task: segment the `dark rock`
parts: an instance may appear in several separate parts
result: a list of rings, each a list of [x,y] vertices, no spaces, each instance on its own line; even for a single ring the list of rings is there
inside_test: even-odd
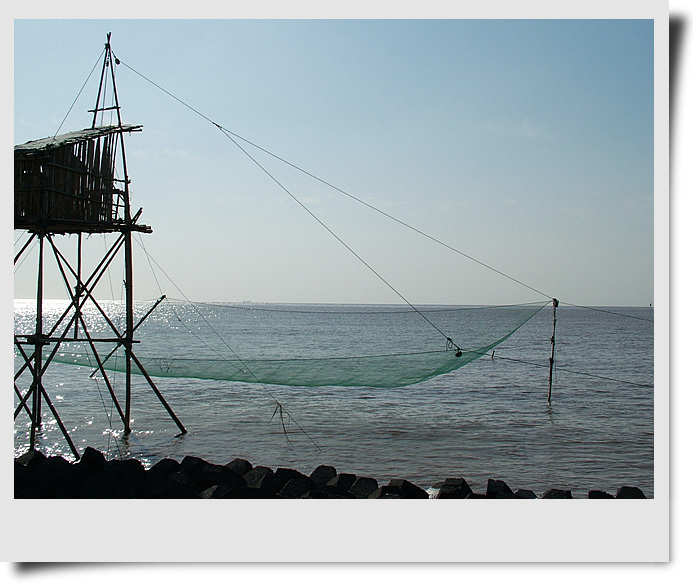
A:
[[[351,499],[355,498],[353,494],[348,491],[342,489],[336,485],[324,485],[326,486],[316,487],[316,489],[323,493],[327,494],[330,498]]]
[[[332,478],[326,485],[329,486],[335,486],[344,491],[348,491],[355,481],[356,479],[356,475],[348,473],[339,473]]]
[[[191,476],[191,478],[196,478],[205,466],[211,464],[206,461],[198,457],[190,456],[185,456],[181,462],[180,468]]]
[[[206,488],[204,479],[200,480],[200,475],[205,468],[212,465],[200,457],[189,456],[185,456],[181,462],[179,468],[169,476],[177,482],[190,485],[198,492]],[[208,487],[214,484],[213,481],[206,486]]]
[[[464,478],[447,478],[442,484],[438,484],[439,490],[436,499],[465,499],[472,491]]]
[[[46,458],[33,460],[37,464],[26,466],[15,464],[24,468],[24,486],[16,493],[16,497],[25,498],[54,499],[77,498],[78,494],[74,482],[74,471],[70,462],[58,455]]]
[[[331,493],[323,490],[325,486],[321,486],[323,487],[313,489],[302,495],[299,499],[330,499],[341,498],[342,496]]]
[[[618,489],[616,494],[616,498],[625,499],[646,499],[646,495],[637,487],[623,486]]]
[[[35,450],[30,450],[16,459],[19,464],[29,467],[35,467],[47,458],[40,452]]]
[[[75,485],[75,471],[72,464],[59,455],[47,458],[37,465],[35,469],[38,475],[44,479],[44,484],[49,486],[50,490],[43,496],[47,498],[76,498],[78,497]]]
[[[106,458],[103,453],[91,447],[87,447],[83,452],[79,461],[75,464],[75,468],[85,477],[95,472],[106,471]]]
[[[606,492],[599,490],[590,490],[588,493],[588,498],[591,499],[614,499],[614,496]]]
[[[429,495],[427,491],[419,487],[404,479],[395,479],[390,481],[389,486],[392,487],[396,487],[400,489],[401,497],[408,499],[429,499]]]
[[[165,458],[155,464],[146,472],[147,480],[150,485],[159,482],[180,470],[180,464],[174,460],[169,458]]]
[[[543,493],[542,499],[572,499],[572,495],[570,490],[551,489]]]
[[[288,499],[296,499],[300,498],[308,492],[315,488],[315,482],[306,476],[299,477],[290,479],[282,488],[279,492],[280,497]]]
[[[533,491],[524,489],[519,489],[515,492],[515,496],[520,498],[527,499],[537,499],[537,496]]]
[[[29,488],[33,484],[35,475],[32,475],[32,470],[20,463],[15,458],[14,465],[14,497],[19,498],[23,497],[22,493]]]
[[[337,475],[337,471],[334,467],[325,465],[320,465],[311,473],[310,478],[315,482],[318,487],[326,485],[333,478]]]
[[[281,488],[275,478],[274,472],[270,468],[261,466],[256,466],[243,476],[249,488],[262,489],[276,494]]]
[[[480,494],[472,492],[473,493],[468,494],[465,499],[487,499],[487,496],[484,494]]]
[[[259,487],[241,486],[231,490],[226,497],[228,499],[276,499],[280,497],[275,492]]]
[[[112,460],[107,462],[106,472],[112,474],[124,488],[127,487],[129,491],[133,491],[138,498],[147,485],[146,472],[142,463],[138,459],[131,458],[123,460]]]
[[[133,499],[137,496],[134,491],[131,491],[127,484],[122,483],[116,474],[112,471],[105,471],[96,473],[87,478],[81,486],[80,497],[84,499]]]
[[[507,484],[503,480],[488,479],[487,485],[486,494],[488,498],[495,498],[501,493],[509,494],[514,496],[513,492]]]
[[[374,492],[378,489],[378,483],[375,479],[367,477],[359,477],[358,476],[348,491],[356,498],[364,499],[369,497]]]
[[[249,472],[253,468],[252,464],[248,461],[240,458],[236,458],[230,462],[225,465],[228,468],[234,472],[242,476]]]
[[[88,499],[130,499],[146,497],[149,490],[143,465],[136,459],[107,461],[106,471],[93,473],[81,485],[81,497]]]
[[[223,485],[231,487],[237,487],[248,484],[244,478],[227,467],[218,465],[208,464],[202,468],[197,477],[196,482],[196,486],[199,492],[216,485]]]
[[[36,466],[36,470],[49,475],[69,475],[73,468],[72,464],[63,457],[61,456],[51,456],[43,460]]]
[[[191,475],[190,471],[186,471],[180,468],[165,478],[171,480],[179,484],[187,486],[191,489],[197,493],[197,479]]]
[[[386,486],[381,486],[369,496],[369,499],[400,499],[405,497],[402,494],[402,490],[399,486],[388,485]]]
[[[316,483],[309,477],[295,470],[286,468],[277,468],[275,472],[275,479],[277,486],[281,489],[291,480],[301,480],[303,484],[307,487],[306,491],[315,487],[316,487]]]
[[[175,478],[176,472],[174,474],[150,485],[147,497],[155,499],[196,499],[200,497],[194,486],[192,484],[180,481]]]
[[[143,465],[139,460],[132,458],[120,460],[116,459],[107,461],[106,466],[106,470],[110,470],[118,474],[129,477],[139,477],[143,478],[145,475],[145,470]]]
[[[230,486],[226,485],[214,485],[200,492],[199,497],[205,499],[228,499],[230,494],[234,488]]]

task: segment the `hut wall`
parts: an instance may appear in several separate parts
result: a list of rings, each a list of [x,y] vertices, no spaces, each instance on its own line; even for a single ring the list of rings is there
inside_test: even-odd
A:
[[[79,142],[64,144],[54,148],[15,154],[15,224],[24,227],[33,223],[44,226],[62,222],[84,224],[108,224],[117,220],[118,205],[117,190],[114,185],[115,149],[115,133]]]

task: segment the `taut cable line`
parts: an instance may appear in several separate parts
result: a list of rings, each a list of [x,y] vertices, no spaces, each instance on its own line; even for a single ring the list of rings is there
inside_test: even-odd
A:
[[[60,131],[67,118],[74,107],[81,94],[88,82],[97,66],[101,63],[104,53],[105,49],[100,53],[99,57],[95,63],[87,78],[79,91],[72,104],[65,115],[56,132],[53,136],[56,137]]]
[[[626,314],[621,312],[616,312],[612,310],[608,310],[603,308],[561,302],[565,305],[580,308],[602,313],[614,315],[626,318],[648,322],[654,322],[654,320],[650,318],[646,318],[630,314]]]
[[[489,265],[419,229],[401,220],[325,180],[279,156],[234,132],[224,127],[133,68],[121,60],[116,62],[123,65],[134,73],[166,94],[196,114],[216,127],[237,145],[250,158],[259,165],[232,137],[236,138],[283,163],[340,193],[414,232],[496,273],[501,276],[514,282],[550,300],[554,297],[535,288]],[[261,168],[276,181],[266,170]]]
[[[647,383],[642,383],[610,377],[567,368],[554,366],[554,370],[592,378],[600,379],[633,386],[652,389],[655,385]],[[545,364],[535,362],[516,358],[500,356],[496,354],[493,358],[487,360],[502,360],[509,361],[545,369]]]

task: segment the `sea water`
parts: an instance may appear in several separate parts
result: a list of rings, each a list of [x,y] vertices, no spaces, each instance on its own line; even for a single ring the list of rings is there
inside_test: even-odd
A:
[[[90,446],[114,458],[138,458],[148,467],[166,457],[179,460],[190,454],[220,465],[240,456],[255,465],[294,468],[308,475],[320,464],[332,465],[340,472],[372,477],[382,484],[401,477],[425,488],[451,477],[464,477],[474,491],[484,492],[488,478],[505,480],[512,489],[530,489],[539,494],[551,488],[570,489],[575,497],[585,497],[592,488],[613,493],[622,485],[638,486],[649,497],[654,497],[654,317],[653,308],[585,308],[560,305],[557,314],[555,367],[551,403],[547,402],[553,314],[550,304],[489,354],[453,372],[402,388],[297,387],[177,378],[156,378],[155,383],[188,432],[183,435],[142,376],[133,377],[132,432],[127,436],[104,381],[89,368],[52,362],[44,378],[44,386],[78,451]],[[306,316],[332,311],[359,333],[378,331],[379,316],[388,321],[397,320],[397,312],[372,306],[259,305],[245,307],[247,320],[279,320],[277,331],[293,336],[267,341],[267,351],[313,336],[305,327]],[[163,303],[136,332],[143,342],[184,346],[192,329]],[[35,444],[44,454],[74,458],[53,414],[44,406],[43,423]],[[35,321],[35,300],[15,300],[15,332],[32,332]],[[14,425],[14,452],[17,457],[28,450],[31,426],[26,413],[20,411]],[[238,321],[238,313],[206,313],[215,331],[238,331],[249,326]],[[66,306],[64,301],[46,301],[46,313],[53,316]],[[135,314],[140,317],[152,304],[139,302]],[[22,394],[28,386],[26,374],[16,381]],[[114,377],[116,396],[122,397],[123,382]],[[301,328],[293,327],[300,311]],[[15,371],[23,362],[15,355]]]

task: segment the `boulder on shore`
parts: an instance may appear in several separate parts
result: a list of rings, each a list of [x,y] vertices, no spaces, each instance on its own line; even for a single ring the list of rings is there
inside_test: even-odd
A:
[[[357,498],[367,498],[378,489],[378,483],[375,479],[368,477],[357,477],[356,479],[348,491]]]
[[[638,488],[629,486],[622,486],[617,490],[616,497],[618,499],[645,499],[646,497],[642,491]]]
[[[337,487],[341,490],[348,491],[356,480],[356,475],[347,473],[339,473],[327,482],[326,486],[332,486]]]
[[[429,495],[427,491],[413,484],[405,479],[394,479],[389,482],[389,487],[394,487],[399,488],[402,498],[411,499],[428,499]]]
[[[542,494],[542,499],[572,499],[572,494],[570,490],[550,489]]]
[[[464,499],[473,492],[464,478],[447,478],[438,488],[439,490],[436,496],[437,499]]]
[[[234,472],[242,476],[244,475],[253,468],[252,464],[248,460],[237,458],[224,465],[228,468]]]
[[[489,498],[496,498],[502,493],[504,497],[509,496],[514,496],[513,492],[507,484],[503,480],[488,479],[487,485],[486,496]]]
[[[336,467],[325,465],[320,465],[310,474],[310,478],[315,482],[318,487],[326,485],[333,478],[337,475]]]

